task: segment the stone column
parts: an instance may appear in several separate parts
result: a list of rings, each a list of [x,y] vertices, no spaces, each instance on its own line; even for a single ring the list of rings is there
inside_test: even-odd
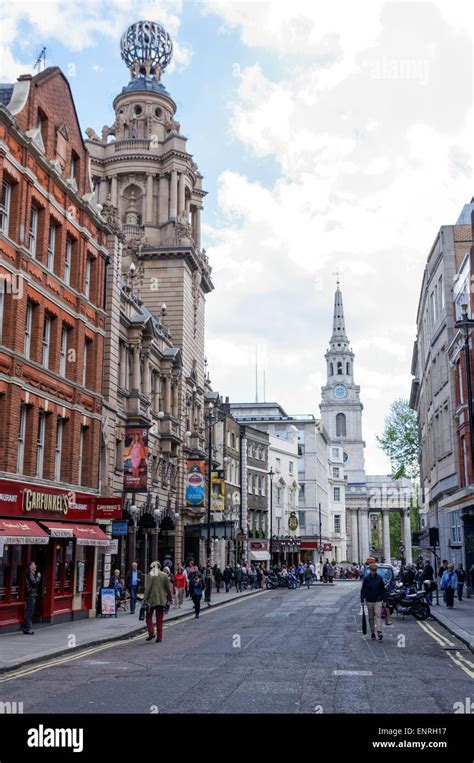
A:
[[[109,181],[107,177],[105,177],[101,179],[100,183],[99,198],[99,203],[103,205],[106,201],[106,199],[108,192],[109,185]]]
[[[149,529],[149,542],[150,540],[149,555],[150,553],[149,559],[150,563],[158,559],[158,541],[159,527]],[[148,573],[148,571],[145,572]]]
[[[140,390],[140,349],[138,343],[133,346],[133,365],[132,388],[134,390]]]
[[[149,355],[147,351],[143,356],[143,370],[142,391],[145,396],[149,398],[150,396],[150,370]]]
[[[114,206],[118,207],[118,180],[116,176],[111,177],[111,201]]]
[[[177,380],[175,380],[175,382],[173,386],[173,392],[172,396],[173,402],[173,415],[178,418],[179,412],[179,398],[178,393],[179,389],[179,385]]]
[[[389,511],[385,510],[386,511],[382,511],[383,533],[383,548],[384,562],[389,564],[391,559],[390,542],[390,530]]]
[[[167,175],[161,175],[159,179],[158,221],[160,225],[168,221],[168,212],[169,190],[169,183]]]
[[[153,224],[153,190],[154,182],[153,184],[154,177],[153,173],[147,173],[146,190],[146,224]]]
[[[359,514],[359,526],[360,548],[360,554],[361,556],[360,563],[364,564],[369,554],[369,517],[367,509],[360,509]]]
[[[169,416],[171,409],[171,378],[169,374],[164,375],[164,405],[165,413]]]
[[[170,198],[169,215],[170,219],[176,218],[177,214],[178,178],[177,171],[173,169],[171,173],[170,188]]]
[[[178,216],[185,216],[185,177],[184,173],[180,173],[179,177],[178,186]]]
[[[127,347],[125,343],[120,343],[120,386],[123,390],[127,388],[128,363],[127,352]]]
[[[404,554],[407,565],[412,564],[411,534],[410,519],[410,514],[409,510],[404,509],[402,515],[402,520],[403,542],[405,546],[405,552]]]
[[[193,235],[195,243],[196,249],[200,252],[201,246],[201,209],[197,206],[194,211],[193,228]]]
[[[352,557],[351,561],[356,561],[354,562],[360,563],[359,556],[358,529],[357,514],[357,510],[351,510],[351,549]]]

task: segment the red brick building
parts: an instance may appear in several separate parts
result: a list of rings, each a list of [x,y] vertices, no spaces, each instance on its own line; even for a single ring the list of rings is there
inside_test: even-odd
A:
[[[69,84],[57,66],[33,76],[23,76],[13,85],[0,85],[0,420],[0,628],[20,623],[24,607],[24,577],[29,559],[37,559],[44,578],[44,595],[37,614],[45,621],[87,616],[95,609],[95,587],[98,553],[94,547],[106,544],[106,535],[92,525],[101,515],[99,500],[99,471],[102,405],[101,391],[105,321],[104,301],[107,259],[106,236],[111,234],[96,205],[90,184],[88,161]],[[33,511],[24,506],[27,490],[44,497],[35,502]],[[24,526],[6,531],[1,522],[13,517]],[[57,519],[66,525],[72,518],[76,524],[61,531]],[[80,522],[90,530],[81,539]],[[56,495],[70,495],[62,504]]]

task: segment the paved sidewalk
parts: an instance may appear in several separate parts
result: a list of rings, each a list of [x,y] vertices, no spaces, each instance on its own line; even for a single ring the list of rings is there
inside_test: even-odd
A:
[[[431,613],[435,619],[454,635],[469,646],[470,650],[474,653],[474,598],[466,599],[465,597],[460,603],[455,597],[453,609],[448,609],[442,599],[442,595],[440,595],[440,603],[437,607],[435,600],[431,608]]]
[[[48,658],[71,653],[78,649],[128,637],[145,631],[145,623],[138,620],[140,605],[139,601],[134,615],[120,610],[117,617],[96,618],[72,621],[55,625],[34,625],[34,636],[27,636],[20,632],[0,634],[0,673]],[[249,590],[241,592],[217,593],[213,590],[211,602],[214,608],[243,597],[261,594],[262,590]],[[191,599],[185,599],[182,609],[171,608],[165,617],[164,623],[195,614]],[[208,609],[203,596],[200,610]]]

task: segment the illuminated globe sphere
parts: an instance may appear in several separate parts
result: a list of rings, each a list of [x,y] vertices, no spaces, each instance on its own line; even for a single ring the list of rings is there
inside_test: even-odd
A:
[[[121,57],[132,72],[134,77],[143,76],[154,76],[160,78],[161,74],[171,61],[173,48],[170,36],[160,24],[150,21],[140,21],[130,25],[121,37]]]

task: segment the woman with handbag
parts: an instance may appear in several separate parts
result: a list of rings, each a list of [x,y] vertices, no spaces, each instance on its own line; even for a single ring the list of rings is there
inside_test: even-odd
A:
[[[195,573],[193,577],[193,591],[192,598],[194,606],[195,612],[195,618],[199,618],[200,612],[200,606],[203,592],[204,588],[204,583],[202,575],[199,573]]]
[[[160,562],[156,561],[151,564],[150,572],[146,584],[144,596],[144,601],[148,606],[148,610],[146,616],[146,622],[149,636],[145,640],[149,642],[153,640],[154,636],[153,613],[155,613],[157,627],[156,642],[162,642],[162,631],[165,606],[171,602],[171,588],[168,576],[165,572],[162,572]]]

